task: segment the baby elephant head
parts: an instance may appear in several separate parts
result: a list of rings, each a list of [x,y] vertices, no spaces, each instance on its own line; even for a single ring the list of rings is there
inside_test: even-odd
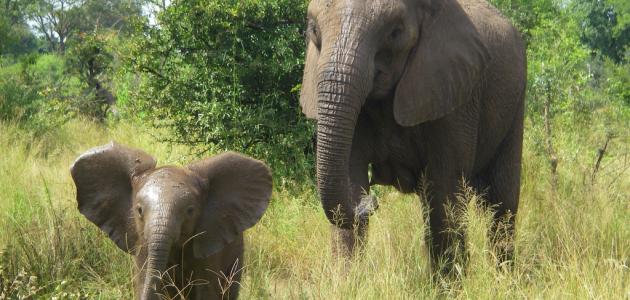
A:
[[[202,259],[218,252],[241,236],[242,232],[256,223],[261,218],[269,203],[272,187],[270,171],[264,163],[236,153],[230,152],[195,162],[183,168],[169,166],[157,168],[155,159],[141,150],[129,148],[113,143],[95,148],[81,155],[71,167],[71,173],[77,189],[77,199],[80,212],[109,236],[119,248],[130,253],[136,249],[146,251],[145,273],[142,286],[139,290],[141,298],[153,297],[160,280],[151,274],[166,271],[169,254],[172,249],[181,249],[183,244],[190,245],[195,259]]]

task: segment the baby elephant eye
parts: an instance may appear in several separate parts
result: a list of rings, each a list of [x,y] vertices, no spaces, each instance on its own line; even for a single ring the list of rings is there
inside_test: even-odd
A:
[[[396,39],[400,37],[402,35],[403,31],[401,28],[395,28],[390,34],[391,38],[395,40]]]
[[[138,206],[137,208],[137,212],[139,216],[142,216],[143,212],[143,211],[142,207]]]

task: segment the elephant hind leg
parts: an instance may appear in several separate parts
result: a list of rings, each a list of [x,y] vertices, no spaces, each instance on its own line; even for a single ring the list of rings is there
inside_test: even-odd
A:
[[[515,217],[517,212],[520,193],[520,182],[523,128],[522,120],[518,120],[500,147],[494,160],[486,171],[486,175],[488,187],[486,196],[489,203],[496,210],[493,225],[490,231],[491,236],[491,240],[496,249],[498,257],[500,263],[513,260],[513,242],[515,230]]]

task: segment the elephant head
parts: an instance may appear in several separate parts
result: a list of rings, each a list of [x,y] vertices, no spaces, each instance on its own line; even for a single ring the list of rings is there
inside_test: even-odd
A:
[[[144,248],[146,259],[143,278],[138,289],[140,299],[155,299],[161,283],[158,275],[166,271],[169,254],[174,247],[179,247],[192,238],[192,252],[196,258],[204,258],[216,253],[232,242],[246,229],[254,225],[262,216],[268,205],[271,193],[272,183],[270,172],[264,163],[236,153],[229,152],[193,163],[184,168],[170,167],[155,168],[156,160],[142,151],[126,147],[113,143],[95,148],[81,155],[71,167],[71,174],[76,186],[79,211],[109,236],[119,248],[130,253]]]
[[[366,101],[393,101],[393,117],[400,126],[412,126],[443,117],[471,99],[489,57],[489,53],[467,11],[471,6],[487,4],[449,0],[311,0],[308,10],[308,45],[300,101],[304,115],[317,121],[317,165],[318,189],[325,212],[329,220],[340,227],[350,229],[356,216],[351,203],[358,203],[351,196],[348,175],[354,132],[358,117]]]

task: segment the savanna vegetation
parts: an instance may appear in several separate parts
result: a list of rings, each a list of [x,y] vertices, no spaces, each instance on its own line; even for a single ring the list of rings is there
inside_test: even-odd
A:
[[[459,264],[457,277],[432,280],[426,245],[425,206],[414,196],[402,195],[387,187],[373,189],[382,204],[373,218],[365,251],[347,270],[330,252],[330,229],[314,190],[313,125],[301,115],[298,100],[303,62],[306,0],[188,0],[166,1],[144,0],[0,0],[0,299],[131,299],[133,260],[77,212],[74,186],[67,170],[76,156],[89,148],[113,140],[146,150],[157,157],[160,164],[182,164],[229,149],[242,152],[266,161],[273,168],[275,188],[271,205],[260,223],[246,233],[246,266],[241,289],[241,299],[338,299],[509,298],[588,298],[621,299],[630,297],[630,73],[630,3],[620,0],[491,0],[521,30],[528,46],[528,89],[521,204],[517,220],[516,259],[512,267],[498,266],[487,232],[491,216],[480,195],[465,191],[452,211],[466,232],[468,264]]]

